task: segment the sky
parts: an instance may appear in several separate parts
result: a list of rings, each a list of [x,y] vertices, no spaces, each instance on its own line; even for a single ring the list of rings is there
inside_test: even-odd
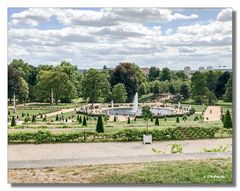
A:
[[[171,69],[182,70],[185,66],[189,66],[193,69],[197,69],[202,66],[205,67],[211,66],[216,69],[219,65],[232,69],[232,9],[228,8],[222,9],[181,9],[145,8],[8,8],[8,63],[15,59],[22,59],[30,64],[37,66],[41,64],[48,64],[57,65],[63,60],[68,61],[75,65],[80,69],[97,68],[101,68],[105,65],[112,68],[122,62],[127,62],[134,63],[142,67],[147,67],[156,66],[160,68],[167,67]]]

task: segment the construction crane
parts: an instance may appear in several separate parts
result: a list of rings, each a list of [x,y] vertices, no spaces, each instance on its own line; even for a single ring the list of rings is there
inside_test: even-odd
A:
[[[223,66],[220,64],[217,65],[219,66],[215,66],[213,67],[218,67],[219,69],[227,67],[224,65]]]

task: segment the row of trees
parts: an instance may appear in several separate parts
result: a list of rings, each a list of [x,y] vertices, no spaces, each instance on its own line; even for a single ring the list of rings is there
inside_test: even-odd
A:
[[[151,67],[148,77],[136,64],[128,63],[119,63],[112,72],[105,67],[101,70],[93,69],[92,68],[82,73],[78,70],[77,66],[65,61],[56,66],[48,65],[40,65],[36,67],[29,64],[21,60],[13,60],[8,67],[8,96],[11,101],[15,94],[19,102],[36,101],[55,101],[56,105],[59,101],[64,102],[70,102],[73,98],[82,97],[91,103],[98,102],[103,102],[112,100],[115,102],[131,102],[137,90],[140,96],[150,93],[157,94],[165,93],[180,94],[185,100],[191,96],[197,103],[203,103],[207,102],[210,104],[217,99],[224,99],[227,101],[232,101],[232,75],[228,72],[221,72],[220,70],[204,72],[194,72],[191,78],[183,72],[178,72],[172,71],[167,68],[160,69],[156,67]]]

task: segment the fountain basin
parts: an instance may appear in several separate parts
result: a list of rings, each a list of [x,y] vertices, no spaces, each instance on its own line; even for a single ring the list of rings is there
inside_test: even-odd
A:
[[[142,114],[142,108],[138,107],[137,109],[129,108],[116,108],[106,109],[102,110],[102,112],[110,115],[130,115],[141,116]],[[150,109],[154,116],[162,116],[174,114],[175,113],[171,110],[166,108],[152,108]]]

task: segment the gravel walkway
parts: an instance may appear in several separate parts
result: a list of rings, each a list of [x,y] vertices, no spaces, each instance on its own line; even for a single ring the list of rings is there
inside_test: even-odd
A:
[[[232,138],[227,138],[225,139],[192,140],[182,141],[173,141],[155,142],[150,145],[144,145],[140,142],[116,143],[117,142],[107,143],[77,143],[55,144],[41,144],[39,145],[29,144],[9,145],[8,150],[8,168],[37,168],[44,167],[67,166],[79,165],[102,164],[132,163],[168,160],[202,159],[211,158],[218,158],[231,157],[232,143]],[[228,150],[227,152],[217,153],[202,153],[204,148],[217,148],[220,146],[227,146]],[[169,146],[174,143],[180,143],[183,147],[183,154],[170,154],[171,146]],[[152,151],[153,148],[166,152],[163,154],[157,154]]]

